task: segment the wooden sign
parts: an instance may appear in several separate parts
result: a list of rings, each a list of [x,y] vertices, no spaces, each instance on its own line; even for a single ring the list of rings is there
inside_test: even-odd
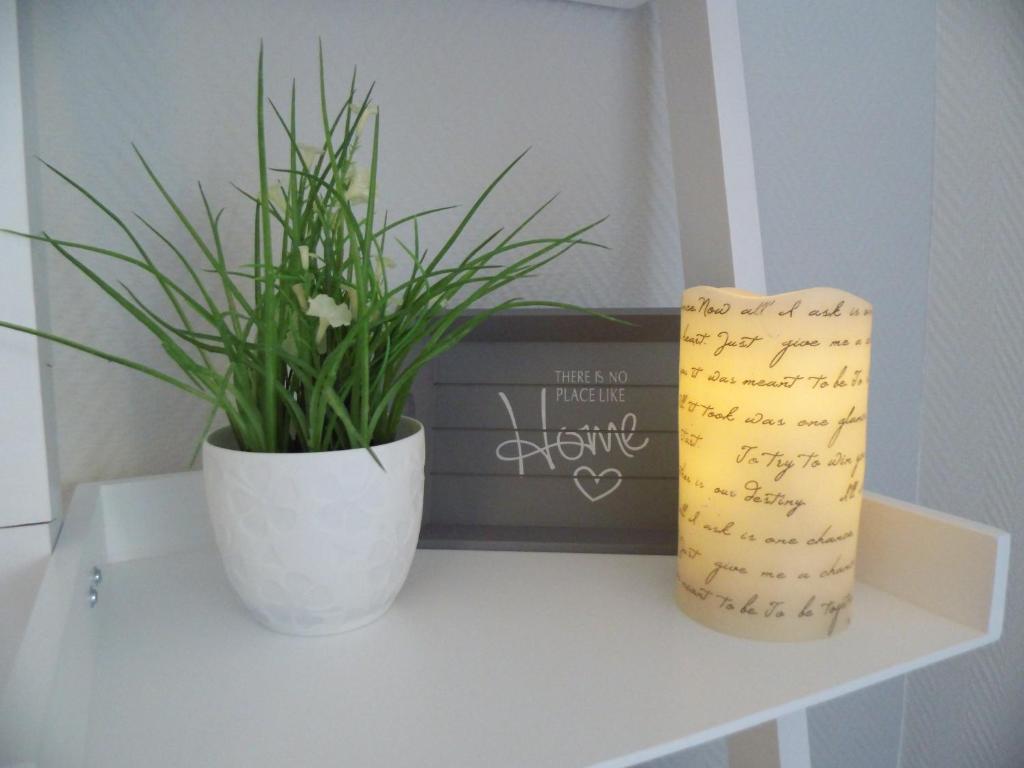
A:
[[[679,311],[673,310],[611,310],[629,326],[586,315],[547,312],[509,313],[492,318],[423,372],[413,395],[413,414],[427,426],[427,481],[421,547],[466,548],[674,554],[676,546],[678,452],[677,410]]]

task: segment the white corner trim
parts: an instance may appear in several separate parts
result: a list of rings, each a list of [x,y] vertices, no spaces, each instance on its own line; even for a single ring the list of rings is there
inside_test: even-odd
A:
[[[571,0],[574,2],[621,10],[631,10],[645,4],[649,0]]]
[[[767,293],[751,133],[737,4],[735,0],[706,0],[709,35],[720,131],[723,172],[732,252],[732,261],[736,286],[757,293]]]
[[[48,524],[18,526],[0,531],[0,693],[4,688],[22,640],[51,551],[51,532]],[[3,750],[0,748],[0,765],[3,765]]]
[[[785,715],[756,727],[733,735],[728,738],[729,768],[811,768],[811,760],[806,709]]]
[[[41,370],[40,344],[34,337],[0,329],[0,442],[0,536],[4,527],[49,522],[54,518],[57,499],[47,452],[47,427],[44,412],[49,396]],[[0,190],[0,227],[23,231],[29,229],[23,126],[16,0],[0,0],[0,106]],[[0,233],[0,319],[28,326],[37,327],[37,307],[30,241]]]
[[[657,0],[655,7],[663,66],[684,274],[687,285],[731,285],[759,293],[766,293],[766,286],[750,125],[736,0]]]

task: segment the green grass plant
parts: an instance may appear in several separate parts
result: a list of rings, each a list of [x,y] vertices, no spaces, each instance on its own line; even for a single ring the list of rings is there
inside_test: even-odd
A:
[[[153,335],[180,373],[173,375],[47,332],[0,320],[0,326],[36,335],[159,379],[210,404],[206,432],[219,412],[224,412],[241,450],[263,452],[307,452],[370,447],[393,440],[417,373],[497,312],[529,307],[580,309],[559,302],[509,299],[479,310],[485,297],[533,274],[574,247],[598,245],[586,238],[599,220],[560,236],[535,236],[526,231],[551,200],[509,230],[496,229],[477,243],[464,244],[467,227],[523,155],[510,162],[471,204],[433,254],[420,243],[420,219],[450,208],[436,208],[393,219],[380,214],[377,197],[381,117],[371,99],[373,88],[359,98],[354,75],[341,108],[329,110],[322,50],[319,57],[320,143],[309,147],[297,139],[295,84],[284,112],[265,97],[262,46],[258,66],[256,111],[259,189],[245,195],[253,211],[252,260],[231,268],[221,235],[221,210],[214,211],[201,185],[202,221],[191,221],[141,152],[132,145],[145,173],[181,226],[183,246],[141,217],[130,225],[79,182],[47,163],[48,168],[97,207],[127,239],[128,248],[116,250],[41,234],[15,233],[46,243]],[[162,317],[124,284],[111,284],[88,265],[84,254],[116,260],[157,282],[174,316]],[[143,245],[133,226],[147,229],[183,269],[176,280]],[[288,138],[288,163],[273,168],[267,159],[267,124],[276,124]],[[393,255],[408,262],[407,278],[392,282]],[[356,161],[368,154],[368,166]]]

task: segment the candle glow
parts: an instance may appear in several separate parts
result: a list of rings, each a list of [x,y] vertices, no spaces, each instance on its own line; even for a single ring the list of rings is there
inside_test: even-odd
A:
[[[817,288],[766,297],[733,288],[689,288],[683,295],[681,319],[679,410],[679,541],[676,597],[682,611],[701,623],[729,634],[764,640],[803,640],[827,637],[846,627],[850,622],[857,537],[864,474],[872,309],[866,301],[837,289]]]

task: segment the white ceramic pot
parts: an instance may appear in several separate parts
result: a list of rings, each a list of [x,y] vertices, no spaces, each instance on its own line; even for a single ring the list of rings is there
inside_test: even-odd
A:
[[[237,450],[229,427],[210,434],[203,448],[203,469],[207,502],[227,577],[246,606],[260,622],[271,629],[287,634],[316,635],[339,633],[370,623],[387,611],[405,581],[416,548],[421,521],[424,484],[424,437],[422,423],[405,417],[394,442],[372,448],[386,472],[365,449],[296,454],[253,453]]]

